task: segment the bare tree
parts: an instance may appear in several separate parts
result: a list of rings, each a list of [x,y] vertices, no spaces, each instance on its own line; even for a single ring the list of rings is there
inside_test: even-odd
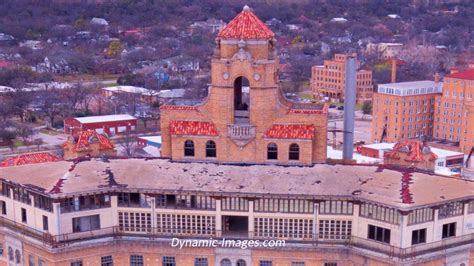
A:
[[[128,132],[120,139],[119,143],[120,147],[125,155],[126,156],[130,157],[134,155],[135,155],[136,152],[138,147],[136,139],[136,137],[130,136],[132,135]]]
[[[24,144],[28,143],[29,138],[34,134],[33,130],[31,127],[27,126],[21,126],[16,129],[17,136],[21,137],[22,140]]]

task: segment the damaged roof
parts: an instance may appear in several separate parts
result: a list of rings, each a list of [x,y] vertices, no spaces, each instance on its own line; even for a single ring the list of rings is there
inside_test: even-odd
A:
[[[229,193],[238,193],[243,196],[249,195],[260,196],[295,196],[303,198],[325,199],[332,198],[350,198],[356,200],[369,201],[404,209],[416,208],[429,205],[437,205],[443,202],[464,199],[474,199],[474,182],[470,181],[427,174],[408,169],[394,169],[387,166],[365,165],[334,165],[320,164],[309,167],[265,165],[227,165],[208,163],[186,163],[174,162],[164,159],[120,159],[108,160],[92,159],[78,163],[62,161],[4,168],[0,168],[0,178],[32,188],[40,188],[52,197],[61,197],[80,194],[124,190],[149,192],[172,191],[205,193],[212,195],[223,195]]]

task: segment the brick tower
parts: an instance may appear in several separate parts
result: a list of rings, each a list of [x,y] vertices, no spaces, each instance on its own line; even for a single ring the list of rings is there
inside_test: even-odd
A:
[[[161,107],[162,155],[176,160],[211,161],[241,163],[269,163],[307,165],[325,161],[326,157],[327,105],[291,102],[282,95],[278,79],[278,60],[276,56],[274,34],[246,5],[242,11],[216,37],[216,47],[211,65],[211,83],[208,96],[201,105],[192,106],[165,105]]]

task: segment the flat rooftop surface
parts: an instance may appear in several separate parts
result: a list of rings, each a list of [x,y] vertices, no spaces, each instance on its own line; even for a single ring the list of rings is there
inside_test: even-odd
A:
[[[405,89],[418,88],[429,87],[433,87],[438,84],[440,84],[433,81],[427,80],[424,80],[420,81],[413,81],[407,82],[391,83],[379,84],[379,86],[394,88],[399,89]]]
[[[124,115],[112,115],[96,116],[80,117],[76,117],[75,119],[84,124],[90,123],[105,122],[121,121],[126,120],[136,120],[136,118],[132,116],[127,114],[122,114]]]
[[[372,201],[404,209],[424,206],[457,199],[474,198],[474,182],[416,172],[410,173],[405,170],[392,170],[384,166],[355,165],[333,165],[321,164],[310,167],[293,167],[269,165],[253,165],[249,166],[223,165],[208,163],[180,163],[162,159],[147,160],[143,159],[117,159],[106,162],[96,159],[75,164],[65,161],[10,167],[0,169],[0,178],[41,190],[55,197],[99,191],[107,191],[120,188],[125,189],[149,191],[196,191],[219,195],[231,193],[270,195],[296,195],[324,199],[331,197],[351,197],[357,199]],[[403,175],[408,173],[411,177],[408,186],[402,190]],[[410,202],[402,200],[402,195],[411,197]]]

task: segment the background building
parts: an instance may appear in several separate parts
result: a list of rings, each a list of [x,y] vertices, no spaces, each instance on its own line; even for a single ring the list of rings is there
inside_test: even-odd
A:
[[[100,134],[105,133],[109,135],[114,135],[117,133],[122,133],[135,131],[137,126],[137,118],[130,115],[105,115],[103,116],[94,116],[84,117],[66,118],[64,121],[64,132],[71,135],[76,136],[82,131],[87,130],[93,130]]]
[[[311,88],[314,94],[322,97],[326,97],[332,101],[343,101],[344,97],[345,75],[346,73],[345,68],[347,59],[349,55],[341,54],[335,54],[334,59],[332,60],[325,60],[322,66],[312,66]],[[372,76],[372,71],[359,69],[356,74],[356,102],[361,103],[372,100],[373,89]],[[357,68],[360,68],[360,62],[357,63]]]
[[[474,146],[474,104],[473,100],[474,90],[474,69],[470,69],[464,71],[445,75],[442,94],[437,95],[436,100],[435,125],[434,130],[434,138],[440,140],[457,143],[462,153],[468,154]]]
[[[379,84],[377,91],[374,95],[373,100],[373,117],[371,131],[371,138],[372,142],[397,142],[401,140],[425,137],[431,138],[433,131],[433,125],[435,109],[435,96],[440,94],[442,89],[442,83],[433,81],[415,81],[413,82],[408,82],[384,84]]]

